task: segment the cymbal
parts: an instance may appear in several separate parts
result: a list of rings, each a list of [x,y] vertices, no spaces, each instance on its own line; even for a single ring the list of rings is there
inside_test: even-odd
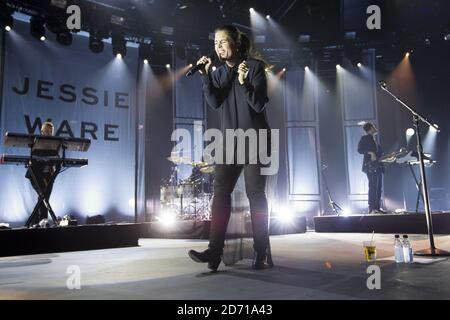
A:
[[[165,158],[175,164],[184,164],[191,165],[191,163],[190,158],[186,157],[172,156]]]
[[[210,165],[206,162],[198,161],[193,161],[190,163],[194,166],[198,166],[202,167]]]
[[[180,157],[176,155],[173,155],[166,158],[168,160],[175,164],[182,164],[194,166],[198,167],[202,167],[209,166],[210,164],[206,162],[198,161],[192,161],[190,157],[185,157],[187,156],[181,157]]]
[[[200,167],[200,172],[205,173],[214,173],[215,169],[213,165],[208,165],[206,166],[205,166],[201,168]]]

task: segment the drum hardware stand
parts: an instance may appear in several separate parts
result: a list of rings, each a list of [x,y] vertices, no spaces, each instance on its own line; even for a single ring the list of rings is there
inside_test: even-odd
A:
[[[391,96],[412,114],[414,127],[416,128],[417,150],[420,166],[421,186],[426,218],[429,242],[430,242],[430,247],[424,250],[414,252],[415,255],[436,257],[443,256],[450,256],[450,252],[439,249],[435,247],[431,208],[430,207],[429,195],[426,177],[422,140],[420,128],[420,121],[439,131],[439,127],[435,124],[433,124],[428,120],[393,94],[387,87],[386,82],[380,81],[381,89],[386,92]]]

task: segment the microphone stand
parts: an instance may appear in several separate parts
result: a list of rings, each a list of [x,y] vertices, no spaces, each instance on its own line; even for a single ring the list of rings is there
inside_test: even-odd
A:
[[[415,255],[436,257],[443,256],[450,256],[450,252],[435,248],[433,227],[428,188],[427,184],[424,160],[422,141],[420,126],[420,121],[439,131],[439,127],[435,124],[433,124],[425,117],[406,104],[391,92],[387,87],[386,82],[380,81],[381,89],[386,92],[391,96],[412,114],[414,127],[416,128],[417,149],[420,165],[420,173],[422,182],[421,186],[426,218],[429,242],[430,242],[430,247],[426,249],[414,252]]]
[[[334,213],[338,216],[339,216],[341,210],[342,212],[343,210],[333,199],[330,192],[325,174],[325,172],[324,172],[327,167],[328,166],[322,165],[322,169],[323,173],[322,172],[322,177],[327,194],[329,205]]]

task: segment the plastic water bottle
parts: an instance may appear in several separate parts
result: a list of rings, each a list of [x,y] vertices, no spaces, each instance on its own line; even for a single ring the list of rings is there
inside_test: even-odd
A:
[[[412,247],[409,240],[408,235],[403,235],[403,252],[404,262],[407,263],[412,263],[413,261],[413,252]]]
[[[397,235],[399,234],[395,235],[394,246],[395,260],[397,263],[401,263],[404,262],[403,246],[399,235]]]

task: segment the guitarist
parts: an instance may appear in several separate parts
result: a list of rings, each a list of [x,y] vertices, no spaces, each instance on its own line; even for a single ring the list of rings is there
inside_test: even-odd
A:
[[[384,168],[384,164],[378,161],[381,156],[382,156],[383,152],[380,145],[374,137],[379,132],[373,123],[368,122],[364,124],[363,128],[366,133],[360,140],[358,146],[358,152],[364,155],[362,171],[367,174],[369,185],[368,197],[369,211],[370,214],[381,213],[386,213],[381,208],[381,199]]]

